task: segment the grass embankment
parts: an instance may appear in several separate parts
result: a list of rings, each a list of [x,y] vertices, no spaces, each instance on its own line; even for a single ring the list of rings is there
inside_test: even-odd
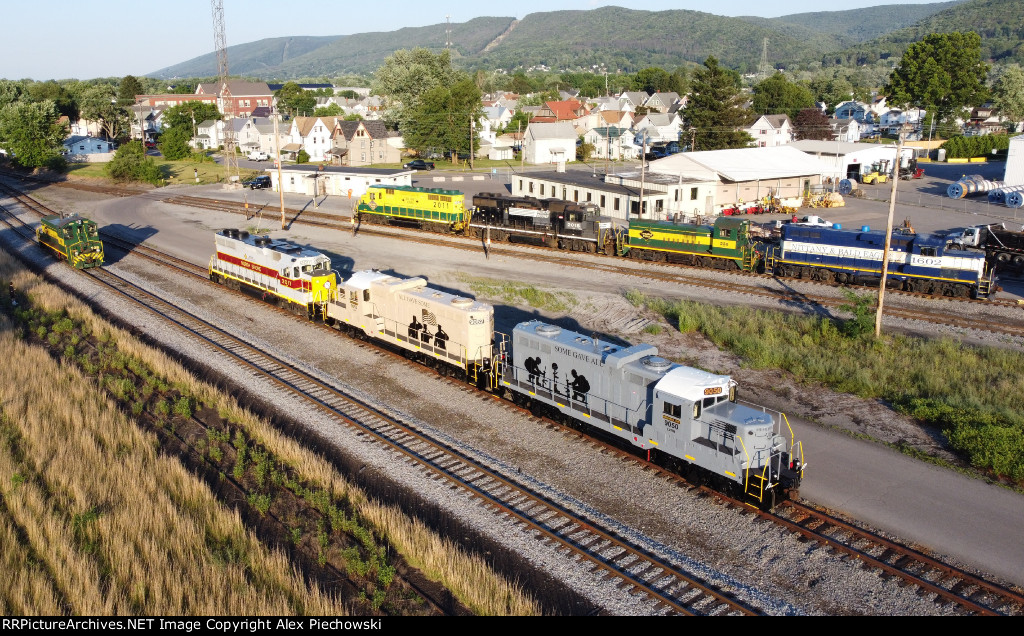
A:
[[[526,304],[534,308],[554,312],[564,312],[575,306],[577,299],[573,293],[561,291],[546,291],[533,286],[515,282],[473,277],[462,275],[459,279],[468,284],[472,290],[477,296],[491,299],[498,299],[511,306]]]
[[[632,290],[626,297],[636,306],[643,305],[660,314],[683,332],[698,331],[719,347],[737,354],[751,369],[784,369],[800,381],[820,383],[834,390],[868,398],[879,398],[891,403],[896,410],[940,429],[953,449],[967,458],[974,467],[1019,484],[1024,483],[1024,359],[1019,352],[999,348],[970,346],[947,338],[927,339],[885,333],[880,340],[873,339],[873,329],[851,328],[857,317],[847,321],[733,307],[719,307],[688,301],[665,301]]]
[[[159,156],[150,156],[155,162],[163,176],[163,182],[159,185],[204,185],[224,183],[226,175],[224,166],[211,161],[180,160],[171,161]],[[73,163],[68,165],[68,174],[76,177],[109,181],[110,178],[106,171],[107,163]],[[258,170],[242,168],[239,172],[240,180],[245,181],[265,172]],[[199,180],[197,184],[196,174]]]
[[[399,557],[449,589],[467,606],[479,614],[529,614],[538,612],[522,591],[495,575],[482,560],[466,553],[401,512],[368,499],[324,460],[208,385],[197,380],[173,360],[102,320],[76,299],[24,270],[4,252],[0,254],[0,353],[8,363],[0,368],[0,535],[4,576],[0,578],[0,608],[4,615],[57,614],[267,615],[368,613],[415,614],[428,611],[414,592],[394,579]],[[18,306],[12,308],[6,282],[14,280]]]

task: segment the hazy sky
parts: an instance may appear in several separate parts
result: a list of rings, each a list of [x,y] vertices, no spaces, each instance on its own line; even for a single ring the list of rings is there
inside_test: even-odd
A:
[[[214,39],[210,0],[178,0],[174,2],[138,2],[134,0],[4,0],[0,28],[0,78],[45,80],[52,79],[140,76],[214,51]],[[585,10],[607,5],[654,11],[688,9],[726,16],[753,15],[768,17],[816,11],[867,8],[863,2],[840,2],[838,7],[815,0],[785,0],[776,3],[759,0],[638,0],[614,2],[595,0],[517,0],[505,3],[487,3],[476,0],[430,0],[362,2],[303,0],[293,3],[286,0],[223,0],[227,46],[275,37],[340,35],[397,30],[404,27],[444,24],[447,15],[454,24],[482,16],[514,15],[519,19],[530,13],[563,10]],[[922,4],[934,0],[904,0],[903,4]],[[882,0],[871,5],[901,3]]]

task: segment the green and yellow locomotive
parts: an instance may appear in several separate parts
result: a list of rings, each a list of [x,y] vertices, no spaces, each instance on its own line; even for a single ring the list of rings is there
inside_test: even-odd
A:
[[[709,268],[754,271],[758,268],[763,256],[763,247],[751,234],[750,220],[719,216],[712,225],[699,225],[666,221],[632,219],[629,224],[628,244],[619,247],[619,253],[636,259],[665,262],[673,262]]]
[[[360,222],[414,226],[423,229],[446,233],[460,233],[469,223],[471,212],[466,209],[464,193],[454,190],[435,189],[392,185],[371,185],[366,192],[359,200],[354,210],[354,220]]]
[[[75,268],[82,269],[101,266],[104,260],[104,251],[103,244],[99,237],[97,223],[76,214],[67,217],[49,216],[42,219],[36,233],[39,244],[54,252],[58,258],[65,260]]]

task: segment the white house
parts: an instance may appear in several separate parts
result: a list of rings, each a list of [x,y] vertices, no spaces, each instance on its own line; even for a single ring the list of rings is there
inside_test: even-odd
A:
[[[786,145],[793,141],[794,130],[787,114],[776,114],[774,115],[762,115],[746,130],[754,140],[751,145],[757,147],[772,147]]]
[[[677,92],[657,92],[648,98],[644,105],[651,112],[668,113],[674,104],[678,102],[680,98]]]
[[[192,145],[198,149],[216,149],[223,144],[223,139],[224,121],[221,119],[216,120],[210,119],[196,124],[196,136],[192,141]]]
[[[324,161],[332,148],[332,135],[338,117],[294,117],[288,135],[288,143],[282,149],[282,155],[291,154],[296,154],[303,149],[309,156],[309,160],[315,162]]]
[[[661,141],[679,141],[682,123],[678,115],[672,114],[652,112],[645,115],[635,116],[632,129],[636,137],[640,137],[642,133],[646,133],[648,144]]]
[[[557,164],[575,161],[577,135],[571,122],[563,121],[552,123],[531,123],[527,128],[523,142],[524,162],[532,164],[553,163]]]
[[[834,119],[829,119],[829,123],[832,133],[832,139],[840,142],[849,143],[855,143],[859,142],[869,125],[857,121],[853,119]]]
[[[626,130],[615,127],[597,127],[586,132],[583,136],[584,142],[593,145],[595,150],[591,158],[598,159],[620,160],[627,159],[632,160],[638,158],[639,150],[633,142],[633,135]]]

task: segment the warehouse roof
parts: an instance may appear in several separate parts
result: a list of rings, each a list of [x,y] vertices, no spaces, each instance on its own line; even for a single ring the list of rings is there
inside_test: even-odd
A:
[[[695,171],[710,171],[718,174],[721,179],[736,182],[775,179],[811,175],[831,174],[835,172],[835,168],[791,146],[779,146],[777,147],[749,148],[679,153],[650,162],[649,166],[652,171],[664,173],[684,174]]]

